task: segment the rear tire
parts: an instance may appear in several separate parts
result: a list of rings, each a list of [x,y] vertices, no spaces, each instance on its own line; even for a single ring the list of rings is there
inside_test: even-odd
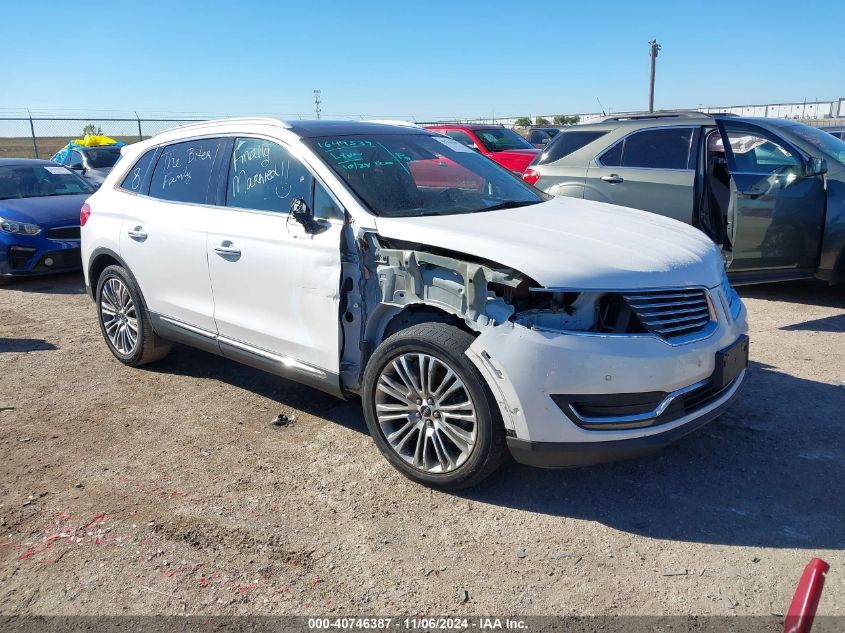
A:
[[[158,337],[153,330],[141,293],[133,279],[123,267],[116,265],[105,267],[98,280],[96,294],[97,313],[101,331],[109,349],[116,358],[125,365],[136,367],[160,360],[168,354],[171,348],[171,344]]]
[[[476,485],[495,471],[506,459],[505,431],[498,407],[480,373],[464,353],[474,340],[470,334],[452,325],[432,322],[412,326],[389,337],[376,349],[365,370],[362,388],[362,400],[367,426],[379,450],[394,467],[411,480],[440,490],[456,490]]]

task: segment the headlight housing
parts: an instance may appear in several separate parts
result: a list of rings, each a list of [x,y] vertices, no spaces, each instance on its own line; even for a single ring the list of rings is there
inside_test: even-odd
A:
[[[5,219],[0,216],[0,231],[10,234],[26,235],[33,236],[39,234],[41,231],[41,227],[35,224],[28,223]]]

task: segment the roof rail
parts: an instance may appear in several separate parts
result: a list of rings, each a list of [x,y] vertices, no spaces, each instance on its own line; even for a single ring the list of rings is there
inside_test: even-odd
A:
[[[363,122],[404,127],[422,128],[422,126],[416,123],[403,120],[379,119],[364,119]]]
[[[626,113],[618,113],[600,118],[589,122],[600,122],[637,120],[676,118],[680,119],[689,118],[709,118],[714,119],[718,116],[738,116],[734,114],[725,112],[710,113],[693,110],[665,110],[651,113],[636,112]]]
[[[210,119],[202,121],[198,121],[187,124],[165,129],[153,136],[176,130],[188,130],[199,127],[218,126],[233,123],[243,123],[262,124],[279,126],[285,128],[291,127],[287,122],[273,117],[230,117],[226,118]]]

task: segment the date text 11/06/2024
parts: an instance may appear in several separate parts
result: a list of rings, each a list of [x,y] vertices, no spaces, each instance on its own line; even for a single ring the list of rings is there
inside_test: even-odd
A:
[[[350,630],[386,630],[399,628],[409,630],[466,630],[470,629],[489,630],[523,630],[527,628],[527,624],[523,620],[507,618],[481,617],[477,618],[453,617],[373,618],[342,618],[308,618],[307,626],[309,630],[327,630],[331,629]]]

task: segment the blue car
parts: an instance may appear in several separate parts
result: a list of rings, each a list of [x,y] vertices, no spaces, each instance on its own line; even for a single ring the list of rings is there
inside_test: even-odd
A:
[[[28,159],[0,159],[0,286],[15,277],[81,269],[80,246],[80,211],[85,200],[96,190],[89,183],[65,167],[49,161]]]

